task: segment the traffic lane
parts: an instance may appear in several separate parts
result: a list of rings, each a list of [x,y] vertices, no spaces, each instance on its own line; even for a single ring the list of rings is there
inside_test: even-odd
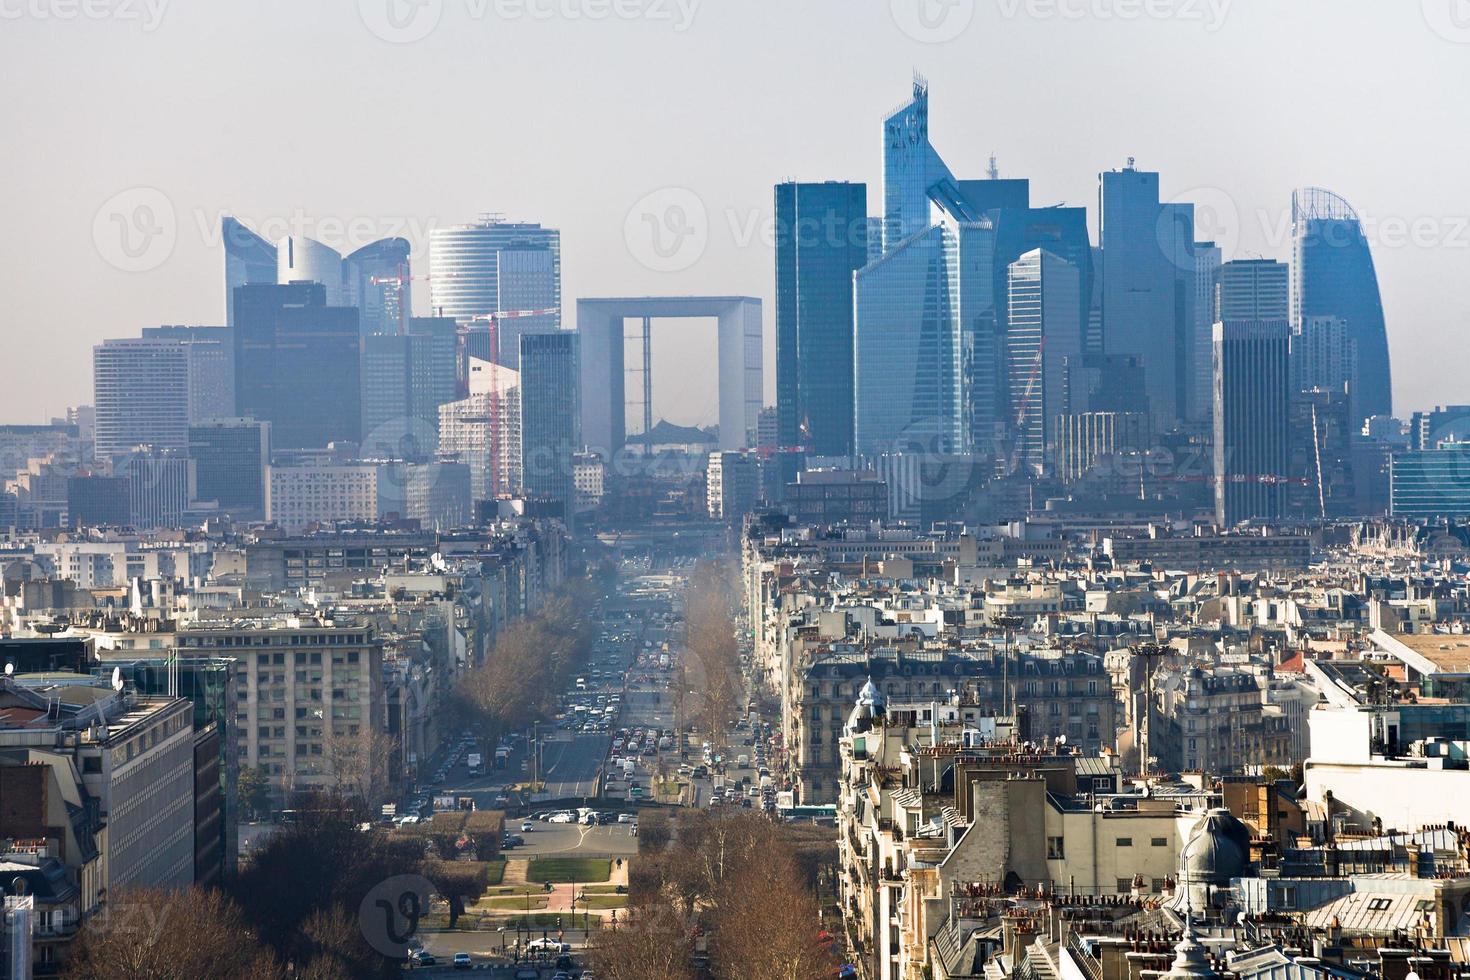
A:
[[[505,853],[507,857],[526,858],[575,854],[582,856],[630,857],[636,855],[638,842],[630,824],[610,824],[591,826],[576,824],[554,824],[532,819],[533,831],[521,832],[519,822],[515,823],[515,832],[524,838],[525,844]]]
[[[542,779],[546,786],[546,792],[552,800],[595,795],[597,778],[611,745],[611,737],[606,734],[577,734],[568,739],[544,744],[542,750]]]

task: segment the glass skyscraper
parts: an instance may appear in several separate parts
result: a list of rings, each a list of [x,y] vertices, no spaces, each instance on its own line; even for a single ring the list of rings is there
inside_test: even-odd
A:
[[[1289,324],[1285,319],[1225,321],[1214,325],[1215,400],[1214,411],[1214,467],[1217,523],[1227,527],[1248,519],[1276,520],[1284,516],[1290,467],[1289,427],[1291,394],[1289,362]]]
[[[328,306],[326,287],[313,281],[284,285],[244,285],[235,291],[235,386],[238,414],[270,423],[274,445],[281,449],[320,448],[332,442],[357,442],[360,438],[360,335],[356,308]]]
[[[1358,418],[1392,414],[1391,370],[1385,320],[1373,257],[1357,214],[1343,198],[1319,187],[1296,190],[1292,199],[1294,253],[1291,317],[1295,327],[1314,317],[1335,317],[1345,321],[1358,358],[1358,387],[1352,401]]]
[[[1075,264],[1038,248],[1022,256],[1009,266],[1007,354],[1015,439],[1011,468],[1042,476],[1049,472],[1047,450],[1056,444],[1056,419],[1065,404],[1065,359],[1081,357],[1082,326],[1080,315],[1081,276]]]
[[[868,261],[867,191],[864,184],[828,183],[783,183],[775,187],[776,232],[777,446],[805,447],[818,456],[847,456],[853,452],[854,386],[853,359],[854,327],[853,274]]]
[[[432,229],[429,244],[432,304],[436,315],[466,322],[477,316],[521,310],[561,308],[560,232],[534,223],[507,222],[497,218],[488,218],[474,225]],[[560,328],[560,314],[510,325],[515,333]],[[519,350],[513,336],[499,345],[507,361],[517,357]],[[489,350],[480,350],[473,355],[488,359]]]
[[[347,293],[345,305],[356,306],[360,314],[360,329],[363,336],[405,332],[406,318],[411,315],[410,243],[402,238],[388,238],[373,242],[349,254],[343,261],[343,275]]]
[[[520,363],[522,478],[527,493],[562,501],[566,506],[566,519],[570,524],[573,489],[572,455],[580,448],[578,395],[580,378],[578,367],[578,335],[573,330],[522,334],[520,338]]]
[[[963,343],[959,314],[957,229],[942,223],[910,238],[876,262],[860,270],[855,276],[856,332],[854,367],[857,393],[854,437],[858,454],[964,452],[967,447],[962,369]]]
[[[275,246],[230,215],[221,219],[221,239],[224,251],[224,264],[226,324],[234,326],[234,289],[249,283],[275,283],[277,274],[277,252]]]

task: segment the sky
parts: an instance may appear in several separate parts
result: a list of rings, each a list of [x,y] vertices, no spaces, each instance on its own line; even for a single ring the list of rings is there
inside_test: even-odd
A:
[[[1470,397],[1462,366],[1470,343],[1470,135],[1462,109],[1470,84],[1470,0],[268,0],[0,0],[0,200],[5,370],[0,422],[39,422],[90,399],[92,345],[154,324],[224,322],[219,216],[232,213],[273,238],[300,232],[346,251],[388,234],[408,237],[425,274],[427,230],[497,213],[562,229],[565,319],[578,296],[741,294],[765,298],[768,401],[774,388],[772,185],[785,179],[867,181],[870,214],[881,208],[881,117],[907,97],[914,71],[930,81],[932,141],[959,177],[981,177],[993,153],[1003,176],[1031,178],[1033,203],[1087,204],[1095,223],[1097,173],[1127,163],[1159,172],[1165,198],[1199,203],[1202,228],[1235,257],[1290,258],[1290,191],[1305,184],[1333,188],[1361,212],[1379,270],[1393,361],[1396,415]],[[655,414],[688,424],[715,422],[713,324],[673,322],[655,328]],[[415,306],[428,310],[428,282],[418,282]]]

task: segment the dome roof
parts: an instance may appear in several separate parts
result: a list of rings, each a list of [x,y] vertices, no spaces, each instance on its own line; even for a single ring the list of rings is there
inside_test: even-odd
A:
[[[870,677],[860,692],[847,722],[846,729],[849,734],[861,734],[871,729],[876,720],[886,715],[886,698]]]
[[[1207,812],[1196,826],[1182,854],[1181,877],[1193,884],[1228,885],[1232,878],[1241,876],[1248,869],[1250,854],[1250,834],[1248,829],[1226,809],[1218,808]]]
[[[857,701],[858,705],[866,705],[874,708],[876,712],[880,713],[886,710],[886,697],[869,676],[867,681],[859,693]]]

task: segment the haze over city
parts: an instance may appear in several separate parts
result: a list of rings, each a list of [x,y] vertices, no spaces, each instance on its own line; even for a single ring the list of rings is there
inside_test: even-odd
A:
[[[1338,191],[1363,215],[1381,279],[1400,412],[1453,399],[1470,307],[1470,206],[1460,185],[1467,146],[1455,96],[1470,84],[1470,30],[1458,28],[1452,0],[1387,4],[1370,0],[1112,2],[1088,0],[932,3],[934,29],[901,2],[640,0],[614,8],[589,1],[403,4],[401,21],[385,20],[398,0],[220,6],[180,0],[79,6],[11,3],[0,27],[7,141],[0,201],[16,233],[0,243],[9,281],[6,335],[16,356],[44,358],[56,372],[16,372],[0,397],[11,418],[43,419],[84,398],[88,350],[107,335],[156,323],[220,323],[218,216],[233,213],[274,239],[294,231],[343,249],[400,233],[423,259],[426,230],[496,212],[562,229],[567,296],[734,292],[765,297],[771,347],[771,184],[784,178],[879,181],[881,120],[918,70],[930,80],[935,143],[961,177],[981,176],[994,153],[1003,176],[1030,177],[1036,202],[1087,205],[1096,236],[1097,174],[1134,159],[1160,174],[1163,198],[1193,200],[1217,216],[1199,230],[1233,246],[1233,257],[1290,258],[1290,191],[1311,184]],[[706,211],[699,256],[672,273],[650,270],[625,235],[626,218],[647,196],[672,188],[690,191]],[[150,252],[144,272],[119,271],[93,238],[99,210],[134,205],[137,189],[156,189],[172,208],[175,237],[165,260]],[[709,385],[684,382],[684,370],[713,352],[708,332],[660,327],[658,409],[678,422],[711,424]],[[415,295],[416,313],[428,313],[428,289]]]

